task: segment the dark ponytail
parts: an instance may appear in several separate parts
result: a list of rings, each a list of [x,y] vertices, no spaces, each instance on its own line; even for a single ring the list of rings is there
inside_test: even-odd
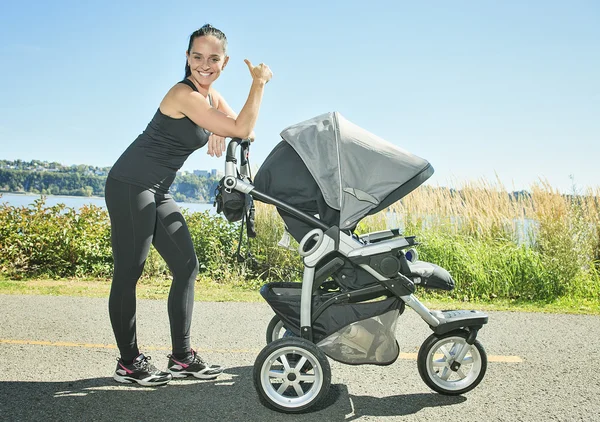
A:
[[[199,37],[204,36],[211,35],[218,39],[222,42],[223,48],[224,53],[226,54],[227,44],[227,39],[224,33],[218,29],[214,28],[210,24],[206,24],[199,29],[193,32],[190,36],[189,43],[187,51],[188,55],[191,53],[191,48],[194,40]],[[191,71],[187,60],[186,58],[185,73],[185,79],[191,75]]]

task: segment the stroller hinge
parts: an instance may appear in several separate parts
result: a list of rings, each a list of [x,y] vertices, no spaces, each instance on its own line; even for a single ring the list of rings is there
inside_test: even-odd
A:
[[[305,327],[301,327],[301,337],[312,342],[313,341],[312,338],[313,338],[312,333],[312,327],[306,326]]]
[[[397,296],[407,296],[412,294],[415,290],[415,286],[413,282],[402,274],[398,274],[397,278],[385,280],[381,280],[380,283]]]

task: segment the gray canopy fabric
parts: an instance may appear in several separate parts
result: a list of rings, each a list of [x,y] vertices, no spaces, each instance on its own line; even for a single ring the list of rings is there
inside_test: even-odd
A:
[[[332,208],[340,211],[340,229],[351,228],[371,210],[375,208],[391,193],[430,167],[428,162],[384,140],[348,121],[337,112],[330,112],[291,126],[281,131],[281,137],[290,144],[302,159],[321,190],[327,204]]]

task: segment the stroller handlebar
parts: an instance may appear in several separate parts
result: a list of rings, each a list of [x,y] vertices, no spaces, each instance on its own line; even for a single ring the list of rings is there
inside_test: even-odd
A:
[[[250,176],[248,159],[250,143],[250,139],[232,138],[228,145],[226,153],[225,172],[225,177],[235,177],[239,174],[242,176]],[[240,157],[239,163],[236,158],[236,153],[238,146],[241,146]],[[237,168],[239,164],[239,171]]]

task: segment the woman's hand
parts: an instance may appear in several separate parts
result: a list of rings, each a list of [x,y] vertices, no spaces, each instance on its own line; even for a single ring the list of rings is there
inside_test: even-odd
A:
[[[225,137],[220,136],[215,134],[212,134],[209,136],[207,153],[212,157],[216,156],[220,158],[225,149]]]
[[[268,66],[262,63],[254,67],[251,62],[247,59],[244,60],[248,67],[252,76],[253,80],[256,81],[261,82],[266,84],[273,76],[272,72]]]

